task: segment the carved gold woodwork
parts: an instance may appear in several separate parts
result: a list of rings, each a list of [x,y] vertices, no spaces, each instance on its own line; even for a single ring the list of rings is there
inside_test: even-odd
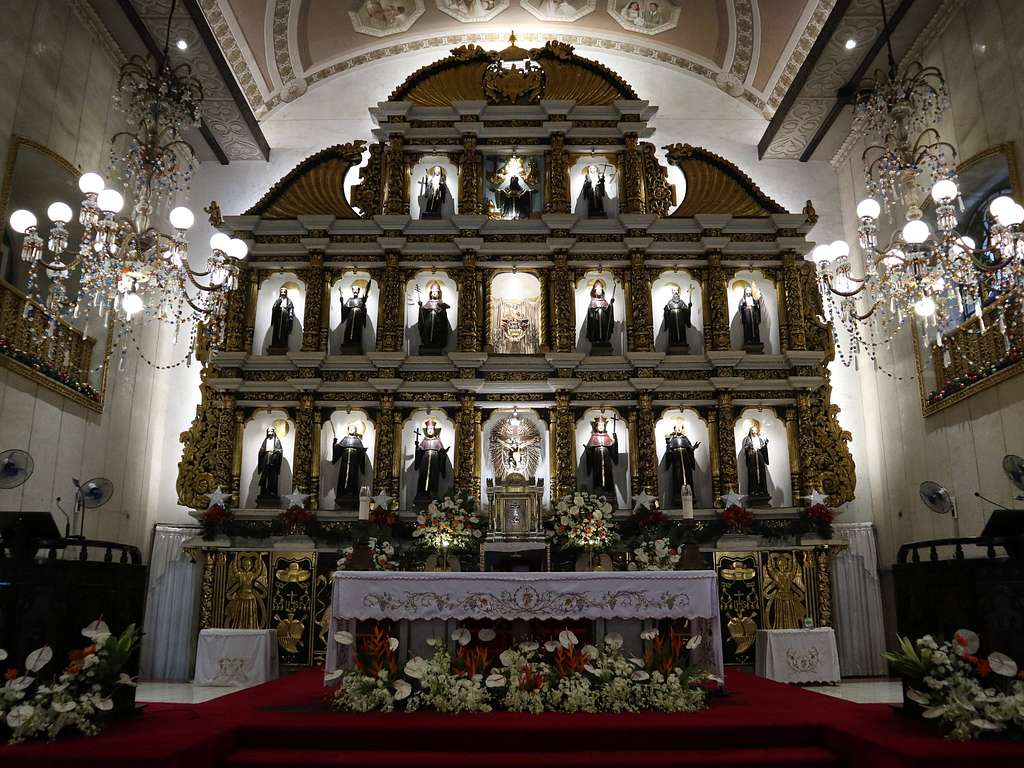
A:
[[[403,153],[403,137],[399,134],[392,134],[388,140],[384,155],[385,163],[385,171],[384,204],[386,213],[392,215],[408,214],[409,210],[408,189],[408,174],[406,158]]]
[[[650,392],[640,392],[637,397],[638,405],[636,423],[636,441],[637,447],[636,460],[639,489],[634,489],[634,493],[640,490],[651,494],[660,498],[658,483],[658,465],[655,438],[655,424],[652,399]]]
[[[479,215],[483,212],[482,161],[482,156],[477,150],[477,136],[471,132],[463,135],[463,150],[458,157],[459,167],[459,213],[466,215]]]
[[[360,170],[360,183],[352,187],[352,204],[361,210],[365,216],[371,216],[383,212],[383,146],[380,142],[369,146],[370,158],[366,166]]]
[[[798,435],[798,422],[795,408],[788,407],[783,410],[782,419],[785,424],[789,449],[789,457],[792,499],[794,505],[799,504],[799,500],[803,497],[812,494],[813,488],[806,488],[802,476],[799,458],[800,454]]]
[[[723,495],[733,490],[738,491],[739,487],[738,483],[736,449],[734,432],[735,412],[732,402],[732,396],[727,392],[722,392],[718,394],[717,411],[717,438],[720,486]],[[716,497],[715,502],[717,507],[719,501]]]
[[[456,276],[458,283],[460,315],[462,319],[456,329],[459,352],[477,352],[482,350],[482,330],[483,324],[481,274],[477,266],[477,258],[475,252],[467,251],[463,256],[463,267]]]
[[[404,329],[404,276],[398,266],[400,255],[398,251],[388,250],[385,255],[386,263],[383,273],[376,273],[380,291],[379,308],[394,308],[390,311],[378,311],[378,321],[377,346],[378,351],[397,351],[402,349]]]
[[[455,451],[455,487],[479,498],[479,480],[477,473],[480,453],[479,436],[477,426],[477,415],[474,397],[470,394],[463,394],[460,399],[460,407],[456,418]]]
[[[715,154],[703,149],[686,144],[676,144],[665,147],[668,162],[680,168],[687,180],[686,194],[682,204],[672,213],[672,217],[692,217],[697,214],[729,214],[735,217],[756,217],[785,212],[784,208],[762,192],[753,181],[734,164]]]
[[[627,133],[624,138],[625,142],[625,149],[621,154],[619,163],[621,184],[620,189],[620,212],[627,214],[636,214],[644,212],[643,188],[643,164],[637,134],[633,133]]]
[[[786,310],[788,349],[797,350],[807,350],[805,327],[805,319],[806,314],[803,304],[803,293],[801,289],[799,271],[797,264],[797,255],[790,250],[783,255],[782,284],[779,293]]]
[[[382,393],[379,397],[378,415],[376,423],[374,475],[373,486],[375,492],[397,496],[397,480],[398,474],[395,468],[396,442],[396,419],[397,415],[394,409],[394,396],[389,393]]]
[[[728,282],[734,272],[721,266],[721,253],[713,252],[708,255],[707,279],[704,284],[702,293],[706,301],[705,326],[705,343],[710,338],[710,349],[718,351],[729,350],[731,346],[730,321],[728,309]]]
[[[645,265],[645,253],[641,250],[633,250],[630,254],[631,266],[626,284],[629,290],[630,304],[630,322],[628,326],[629,349],[633,351],[653,351],[654,345],[651,293],[652,283],[650,272]]]
[[[563,250],[556,250],[554,256],[554,266],[551,276],[551,299],[550,303],[552,317],[553,347],[556,352],[574,352],[576,347],[575,328],[575,297],[574,288],[575,278],[567,262],[567,252]]]
[[[551,146],[546,158],[546,167],[547,175],[545,191],[546,200],[544,209],[546,213],[566,214],[571,213],[571,202],[568,155],[565,148],[565,135],[560,132],[556,132],[551,135]]]
[[[347,144],[334,146],[321,151],[306,159],[270,189],[253,207],[246,211],[246,215],[258,215],[266,219],[283,219],[294,218],[300,215],[329,215],[342,219],[355,219],[359,217],[342,193],[345,177],[350,169],[360,165],[366,141],[358,140]]]
[[[324,307],[324,293],[323,289],[324,279],[323,259],[324,255],[322,251],[312,251],[310,255],[310,267],[299,275],[306,287],[303,327],[302,351],[326,351],[321,349],[321,338],[322,312],[326,310],[329,316],[329,307]]]
[[[556,499],[574,490],[576,486],[575,422],[570,405],[570,395],[566,392],[557,392],[556,397],[556,406],[551,425],[554,444],[553,456],[554,464],[552,472],[552,498]]]
[[[656,159],[656,146],[648,142],[641,142],[640,147],[643,173],[644,213],[665,217],[669,215],[669,211],[676,201],[675,189],[668,180],[667,169]]]
[[[179,462],[176,486],[179,504],[195,509],[206,509],[206,495],[219,486],[227,488],[232,487],[234,445],[236,428],[234,394],[214,392],[206,381],[210,368],[202,373],[201,398],[196,417],[191,427],[179,436],[183,445],[182,457]]]

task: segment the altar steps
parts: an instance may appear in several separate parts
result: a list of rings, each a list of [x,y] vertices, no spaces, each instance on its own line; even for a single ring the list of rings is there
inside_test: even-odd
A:
[[[478,768],[605,768],[716,768],[742,766],[816,768],[830,768],[844,765],[836,755],[818,747],[776,747],[754,748],[684,749],[669,751],[648,751],[642,743],[637,743],[636,748],[628,751],[591,751],[590,744],[579,744],[577,748],[588,751],[467,752],[437,751],[369,751],[361,750],[247,749],[236,751],[228,757],[226,765],[236,768],[279,768],[284,765],[321,766],[343,766],[350,768]]]

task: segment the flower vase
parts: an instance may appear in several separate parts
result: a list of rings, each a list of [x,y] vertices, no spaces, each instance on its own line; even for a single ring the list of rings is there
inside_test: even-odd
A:
[[[438,558],[436,570],[439,572],[449,572],[448,551],[449,549],[447,545],[442,545],[439,549],[438,554]]]
[[[579,572],[589,572],[594,570],[594,551],[593,547],[586,547],[585,549],[578,557],[575,564],[575,570]]]

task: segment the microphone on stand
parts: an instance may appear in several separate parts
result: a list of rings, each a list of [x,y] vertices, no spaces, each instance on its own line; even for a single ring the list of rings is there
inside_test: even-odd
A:
[[[1009,511],[1012,511],[1011,508],[1007,507],[988,498],[975,491],[974,496],[983,500],[989,503],[998,508]],[[1016,498],[1019,500],[1024,500],[1020,495]]]
[[[62,498],[57,496],[56,501],[56,505],[59,511],[61,512],[65,519],[65,530],[64,537],[69,539],[70,535],[70,527],[71,523],[70,516],[66,512],[61,505]]]

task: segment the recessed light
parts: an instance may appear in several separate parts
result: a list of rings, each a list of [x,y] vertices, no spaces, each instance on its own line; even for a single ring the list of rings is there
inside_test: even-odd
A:
[[[176,44],[176,47],[180,50],[184,51],[188,48],[188,44],[186,40],[182,39],[179,39]],[[850,47],[849,45],[848,43],[848,47]]]
[[[845,49],[850,50],[856,47],[857,43],[854,39],[850,38],[845,43]]]

